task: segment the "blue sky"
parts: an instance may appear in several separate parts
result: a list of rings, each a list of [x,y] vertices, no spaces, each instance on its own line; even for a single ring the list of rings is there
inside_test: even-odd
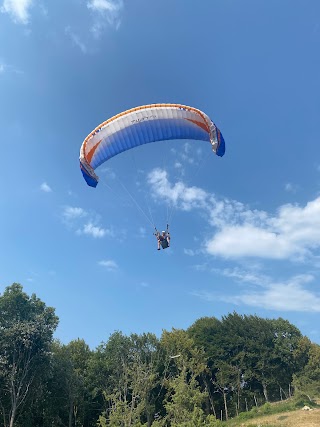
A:
[[[65,343],[80,336],[92,347],[107,340],[112,331],[161,333],[162,329],[186,328],[201,316],[221,316],[233,312],[288,319],[315,342],[320,342],[320,191],[320,54],[320,4],[318,0],[219,0],[186,1],[114,0],[0,0],[0,121],[2,154],[0,189],[0,293],[13,282],[20,282],[28,293],[34,292],[49,305],[54,306],[61,321],[55,335]],[[222,159],[212,155],[209,143],[189,141],[178,141],[150,144],[116,156],[97,170],[102,181],[95,190],[87,186],[79,170],[79,149],[84,138],[99,123],[128,108],[158,102],[180,103],[193,106],[207,113],[222,131],[226,141],[226,154]],[[150,224],[131,199],[122,184],[161,230],[167,220],[167,204],[173,205],[171,226],[172,244],[169,250],[158,252]]]

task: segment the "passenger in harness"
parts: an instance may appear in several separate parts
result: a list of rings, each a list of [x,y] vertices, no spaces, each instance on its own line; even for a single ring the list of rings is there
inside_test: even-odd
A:
[[[170,238],[169,227],[167,223],[167,227],[166,231],[162,231],[161,234],[156,228],[156,232],[153,234],[156,236],[157,240],[157,250],[160,250],[160,244],[162,248],[165,249],[168,247],[170,247]]]

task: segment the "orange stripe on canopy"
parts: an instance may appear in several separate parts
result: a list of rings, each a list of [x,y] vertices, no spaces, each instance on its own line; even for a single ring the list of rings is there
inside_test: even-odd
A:
[[[90,150],[86,156],[85,154],[85,157],[88,163],[90,163],[95,152],[98,146],[102,140],[102,139],[98,141]]]
[[[87,141],[94,135],[103,127],[109,123],[121,117],[133,112],[155,108],[182,108],[188,111],[191,111],[197,114],[206,122],[207,121],[203,113],[199,110],[193,107],[188,106],[180,104],[164,103],[158,104],[152,104],[136,107],[122,112],[110,118],[102,123],[98,126],[86,137],[84,141],[84,145],[86,146]],[[209,125],[208,123],[208,128],[205,128],[206,131],[210,133]],[[199,126],[203,126],[205,125],[199,123]]]
[[[210,133],[210,130],[207,124],[205,123],[200,122],[195,120],[189,119],[185,119],[195,124],[203,129],[207,132]]]

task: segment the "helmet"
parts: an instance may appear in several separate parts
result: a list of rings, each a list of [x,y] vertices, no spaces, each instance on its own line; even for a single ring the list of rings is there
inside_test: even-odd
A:
[[[162,234],[165,234],[165,231],[162,231]]]

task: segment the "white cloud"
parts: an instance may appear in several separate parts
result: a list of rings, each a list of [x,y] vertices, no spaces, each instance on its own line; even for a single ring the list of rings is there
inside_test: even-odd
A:
[[[272,215],[262,210],[252,209],[238,201],[220,198],[198,187],[189,187],[180,180],[175,183],[171,183],[165,170],[157,168],[151,171],[148,176],[148,182],[155,198],[173,204],[175,208],[183,210],[200,209],[206,214],[209,222],[216,229],[213,235],[205,244],[205,249],[209,254],[226,258],[233,258],[252,257],[270,259],[288,259],[294,261],[300,261],[317,255],[316,251],[320,249],[320,196],[303,206],[288,204],[280,206],[276,213]]]
[[[47,193],[52,192],[52,190],[50,186],[45,182],[43,182],[40,187],[40,188],[42,191]]]
[[[118,29],[121,23],[121,14],[124,4],[123,0],[89,0],[87,4],[88,9],[97,14],[96,18],[95,23],[92,28],[92,32],[95,37],[99,37],[102,31],[106,25],[106,23],[115,28]]]
[[[5,62],[1,60],[0,61],[0,74],[9,73],[19,74],[23,74],[24,73],[20,70],[11,65],[10,65]]]
[[[88,8],[102,13],[107,11],[108,12],[113,13],[117,11],[123,7],[123,1],[107,0],[90,0],[87,5]]]
[[[69,206],[65,207],[62,214],[64,218],[64,219],[69,220],[74,220],[74,219],[83,217],[87,215],[87,212],[83,209],[79,207],[74,207]]]
[[[291,278],[287,283],[272,283],[262,291],[244,292],[243,294],[232,297],[222,297],[221,300],[237,304],[243,304],[256,307],[260,307],[266,309],[281,311],[320,312],[320,296],[303,287],[304,284],[311,282],[314,278],[310,275],[302,275]]]
[[[213,238],[207,242],[206,249],[209,254],[216,255],[220,255],[226,258],[253,257],[257,257],[275,259],[284,259],[296,254],[299,248],[291,243],[283,236],[277,234],[269,230],[265,230],[260,228],[249,225],[238,226],[224,227],[222,230],[215,234]]]
[[[95,225],[91,222],[87,222],[89,223],[85,224],[82,230],[78,230],[79,235],[80,234],[84,233],[83,234],[89,235],[95,238],[101,238],[107,235],[113,234],[111,232],[111,231]]]
[[[33,0],[5,0],[3,1],[3,5],[1,8],[1,12],[3,13],[7,13],[11,16],[14,21],[15,22],[19,23],[26,24],[29,22],[29,11],[32,6],[34,2]]]
[[[99,265],[104,267],[109,271],[115,271],[119,269],[118,265],[114,260],[110,260],[110,259],[108,260],[103,260],[99,261]]]
[[[83,208],[79,207],[66,206],[63,210],[62,215],[62,220],[65,225],[70,229],[75,231],[79,235],[86,235],[95,238],[111,237],[115,237],[115,234],[112,228],[106,229],[99,225],[99,216],[93,212],[86,212]]]
[[[244,305],[261,308],[269,310],[282,311],[311,312],[320,312],[320,295],[305,288],[305,285],[313,281],[314,277],[308,274],[295,276],[286,282],[277,282],[269,280],[268,285],[266,276],[262,276],[258,288],[251,290],[246,289],[243,293],[236,295],[223,295],[206,291],[195,292],[192,294],[208,301],[221,301],[238,305]],[[249,282],[259,282],[259,276],[247,277]],[[240,280],[245,280],[245,277],[240,276]]]
[[[171,184],[168,179],[168,175],[166,171],[157,167],[149,173],[147,178],[152,190],[152,194],[154,194],[156,198],[160,197],[168,202],[180,207],[183,210],[190,210],[193,208],[205,207],[207,197],[207,193],[203,190],[197,187],[187,187],[181,180],[174,184]]]
[[[259,212],[252,212],[248,216],[245,210],[238,218],[239,224],[232,226],[226,224],[222,224],[221,229],[207,242],[206,247],[209,254],[216,255],[220,255],[227,258],[236,258],[244,256],[259,257],[273,259],[288,259],[292,260],[296,259],[301,260],[307,256],[311,256],[320,246],[320,199],[319,197],[302,207],[290,204],[284,205],[279,208],[277,214],[273,216],[259,215]],[[243,219],[247,216],[246,220]]]
[[[215,268],[211,270],[226,277],[232,278],[240,282],[249,283],[254,284],[260,286],[267,286],[270,282],[270,278],[267,276],[262,274],[254,268],[248,270],[244,270],[239,268],[230,269],[230,268],[220,270]]]

